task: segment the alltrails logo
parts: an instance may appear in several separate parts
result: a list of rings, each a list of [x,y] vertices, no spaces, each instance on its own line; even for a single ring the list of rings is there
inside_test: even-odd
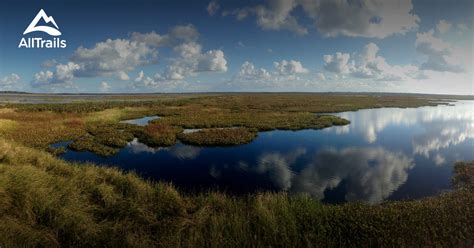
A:
[[[48,16],[42,8],[22,34],[25,35],[34,32],[42,32],[46,33],[51,36],[60,36],[61,33],[57,24],[52,16]],[[58,37],[51,39],[46,39],[39,37],[31,37],[27,38],[22,38],[17,48],[66,48],[67,44],[66,45],[66,40],[63,40]],[[38,25],[38,23],[41,19],[47,24],[51,23],[54,27],[50,26]]]

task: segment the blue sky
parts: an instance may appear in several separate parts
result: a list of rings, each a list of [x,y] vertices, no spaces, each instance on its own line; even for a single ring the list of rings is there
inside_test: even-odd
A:
[[[17,1],[0,1],[0,90],[18,90],[32,92],[159,92],[222,91],[302,91],[307,92],[344,91],[414,92],[450,94],[473,94],[473,2],[468,0],[420,0],[336,0],[192,1]],[[55,38],[42,32],[22,33],[41,9],[55,20],[62,34],[59,38],[67,41],[67,48],[17,48],[21,39],[30,37]],[[37,24],[51,26],[51,23],[41,22]]]

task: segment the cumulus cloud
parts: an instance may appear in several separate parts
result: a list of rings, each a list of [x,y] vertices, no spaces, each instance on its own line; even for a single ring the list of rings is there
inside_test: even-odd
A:
[[[440,20],[437,25],[436,27],[439,33],[444,34],[450,30],[452,26],[453,25],[449,22],[445,20]]]
[[[324,64],[324,68],[328,71],[333,72],[339,74],[345,74],[349,73],[352,69],[354,65],[350,63],[349,62],[350,58],[350,54],[346,53],[337,52],[335,55],[325,55],[323,56]]]
[[[306,74],[310,71],[304,67],[300,61],[292,60],[283,60],[281,61],[274,62],[274,70],[270,71],[264,68],[257,68],[253,63],[246,61],[242,64],[238,72],[228,83],[235,85],[244,86],[252,86],[253,88],[264,87],[277,87],[284,86],[281,84],[293,84],[298,81],[300,81],[299,75]]]
[[[145,43],[132,41],[125,39],[109,39],[104,42],[99,42],[92,48],[79,47],[72,56],[71,61],[80,65],[80,70],[77,71],[77,75],[84,77],[107,76],[115,76],[120,79],[128,79],[127,73],[138,66],[154,63],[156,60],[158,52]]]
[[[237,75],[237,79],[239,80],[250,81],[255,81],[270,80],[271,78],[271,74],[266,69],[262,68],[256,68],[253,63],[249,62],[250,61],[245,61],[241,66],[239,71]]]
[[[396,65],[390,65],[383,56],[378,55],[379,47],[373,43],[368,43],[361,52],[353,56],[351,60],[351,54],[338,52],[336,54],[323,56],[324,64],[324,69],[330,72],[332,72],[339,76],[349,75],[355,78],[370,79],[382,81],[398,81],[405,80],[410,78],[415,79],[421,79],[426,76],[420,71],[418,67],[413,65],[406,65],[402,66]]]
[[[143,88],[150,88],[155,89],[159,91],[165,92],[169,92],[183,90],[188,84],[184,81],[180,79],[176,78],[172,78],[164,77],[161,74],[157,73],[152,77],[146,76],[144,72],[140,71],[138,75],[134,80],[132,84],[131,83],[132,88],[138,89]]]
[[[309,71],[308,69],[304,68],[301,62],[293,60],[288,61],[284,60],[283,60],[279,62],[274,62],[274,66],[275,68],[277,73],[283,75],[288,75],[302,73],[308,73]]]
[[[163,79],[168,80],[184,80],[186,77],[193,76],[200,72],[227,72],[227,61],[222,50],[211,50],[203,53],[201,45],[195,42],[187,42],[174,47],[174,51],[178,54],[178,57],[174,59],[172,63],[168,65],[163,74]]]
[[[197,41],[200,34],[192,24],[176,26],[170,29],[168,33],[159,34],[154,31],[147,33],[132,32],[126,39],[108,39],[89,48],[82,46],[76,49],[69,62],[62,64],[54,60],[45,61],[44,66],[49,69],[55,65],[55,69],[50,69],[37,73],[32,83],[33,87],[52,85],[72,85],[75,77],[114,77],[120,80],[130,80],[129,73],[138,67],[157,63],[158,57],[158,49],[162,47],[171,47],[177,56],[171,59],[163,73],[158,73],[151,77],[147,77],[141,72],[132,83],[133,87],[174,87],[182,84],[184,79],[189,76],[193,76],[201,72],[227,72],[227,63],[223,50],[214,50],[202,51],[202,46]]]
[[[102,81],[100,84],[100,91],[104,92],[108,92],[112,87],[111,88],[110,84],[105,81]]]
[[[434,31],[432,28],[430,31],[422,33],[417,33],[415,45],[418,52],[426,56],[428,60],[422,64],[420,68],[425,70],[442,71],[453,72],[457,73],[463,71],[463,67],[459,63],[457,56],[454,56],[455,52],[454,48],[447,42],[441,39],[434,36]]]
[[[0,89],[8,89],[12,87],[16,84],[19,83],[20,79],[21,79],[19,75],[15,73],[11,73],[11,74],[2,78],[0,78]]]
[[[348,1],[344,0],[268,0],[264,4],[236,9],[230,12],[239,20],[246,18],[249,16],[255,16],[257,25],[265,30],[288,30],[298,34],[303,35],[308,33],[308,29],[300,24],[296,15],[296,9],[301,8],[306,17],[312,19],[316,28],[324,35],[329,36],[336,36],[338,35],[383,38],[395,34],[403,34],[417,28],[420,20],[418,16],[413,13],[413,5],[411,0],[397,0],[393,1],[375,0]]]
[[[69,62],[65,64],[57,64],[54,72],[49,70],[41,71],[35,74],[34,78],[31,82],[32,87],[45,87],[49,86],[70,88],[75,87],[73,81],[75,73],[80,69],[79,65],[73,62]]]

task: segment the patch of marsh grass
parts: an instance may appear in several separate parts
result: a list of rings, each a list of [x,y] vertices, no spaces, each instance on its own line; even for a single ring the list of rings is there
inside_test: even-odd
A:
[[[178,134],[178,138],[183,142],[189,144],[201,146],[227,146],[245,144],[249,143],[256,138],[257,134],[257,130],[250,130],[246,128],[215,128],[211,129],[204,129],[196,132],[188,133],[182,133]]]

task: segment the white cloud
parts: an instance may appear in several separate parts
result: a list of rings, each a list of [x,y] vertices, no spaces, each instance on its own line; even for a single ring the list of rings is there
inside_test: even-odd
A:
[[[203,54],[199,57],[198,62],[197,71],[200,72],[226,72],[228,68],[227,67],[227,62],[225,58],[224,53],[222,50],[210,50]]]
[[[184,43],[175,47],[174,50],[177,53],[182,57],[188,59],[196,56],[200,54],[201,54],[202,46],[199,44],[195,42],[187,42],[189,43]]]
[[[258,5],[251,7],[246,7],[234,10],[232,13],[236,18],[240,20],[252,15],[256,17],[256,21],[258,26],[265,30],[288,30],[301,35],[308,34],[308,29],[300,24],[294,12],[299,7],[301,7],[306,16],[314,21],[315,26],[323,35],[330,36],[336,36],[338,35],[383,38],[395,34],[403,34],[417,28],[420,20],[418,16],[413,13],[413,5],[411,0],[396,0],[392,1],[378,0],[344,1],[345,0],[269,0],[264,4]]]
[[[149,64],[156,62],[158,52],[145,43],[132,41],[125,39],[109,39],[104,42],[99,42],[92,48],[79,47],[75,52],[71,59],[71,61],[80,65],[80,70],[77,71],[77,75],[83,77],[106,76],[115,76],[120,79],[125,79],[129,77],[124,75],[128,72],[134,69],[138,66]]]
[[[359,56],[355,64],[354,71],[352,72],[352,76],[360,78],[370,78],[383,81],[400,81],[412,77],[420,77],[417,66],[409,65],[402,66],[396,65],[391,65],[387,63],[384,57],[378,55],[379,49],[377,45],[373,43],[368,43],[364,48],[363,52]]]
[[[338,52],[333,55],[324,55],[323,59],[324,61],[324,69],[335,74],[337,78],[349,75],[355,78],[378,80],[379,81],[400,81],[408,79],[422,79],[427,76],[421,72],[417,66],[411,65],[390,65],[383,56],[378,55],[379,47],[373,43],[369,43],[364,48],[362,52],[354,55],[352,59],[350,54]]]
[[[463,72],[463,67],[459,64],[459,60],[454,55],[455,49],[448,43],[439,38],[434,37],[434,31],[432,28],[430,31],[423,33],[417,33],[415,45],[418,52],[422,54],[427,56],[427,61],[422,64],[420,68],[426,70],[454,72]]]
[[[253,63],[246,61],[242,64],[239,71],[230,80],[226,82],[227,86],[239,88],[256,90],[257,89],[266,89],[270,90],[281,89],[291,89],[295,87],[307,84],[308,83],[298,76],[306,74],[310,71],[304,67],[301,62],[294,60],[283,60],[278,62],[274,62],[274,70],[270,71],[264,68],[257,68]]]
[[[241,67],[237,75],[237,80],[250,81],[257,81],[257,82],[265,80],[266,81],[271,79],[271,75],[266,69],[262,68],[256,68],[251,62],[247,61],[245,61],[241,66]]]
[[[128,73],[141,66],[155,64],[158,58],[158,48],[163,47],[173,47],[176,57],[170,58],[170,62],[162,74],[156,74],[152,77],[147,77],[141,73],[134,81],[133,86],[145,86],[156,87],[161,86],[172,87],[182,84],[186,77],[193,76],[201,72],[227,72],[227,63],[223,50],[214,50],[202,51],[202,46],[197,41],[200,34],[192,24],[172,27],[168,33],[162,35],[153,31],[149,33],[132,32],[129,39],[110,39],[96,44],[90,48],[80,47],[73,54],[69,62],[60,65],[54,60],[43,63],[49,68],[56,64],[56,70],[47,70],[37,73],[32,83],[33,87],[52,85],[72,85],[73,78],[80,77],[114,77],[121,80],[130,80]]]
[[[449,22],[445,20],[440,20],[437,25],[436,27],[439,33],[444,34],[450,30],[452,26],[453,25]]]
[[[10,88],[16,84],[19,83],[20,79],[21,79],[19,75],[15,73],[11,73],[11,74],[2,78],[0,78],[0,89],[5,89]]]
[[[164,77],[157,73],[152,77],[146,76],[143,71],[140,71],[138,75],[133,82],[132,87],[136,89],[143,88],[150,88],[155,89],[161,92],[180,91],[184,90],[189,85],[184,81],[178,78],[172,79]]]
[[[112,87],[111,88],[110,84],[105,81],[102,81],[100,84],[100,91],[104,92],[108,92]]]
[[[303,73],[308,73],[309,71],[308,69],[304,68],[300,61],[291,60],[289,61],[283,60],[279,62],[274,62],[274,66],[277,72],[281,75],[287,75]]]
[[[189,43],[184,43],[175,47],[174,50],[179,56],[173,60],[173,62],[168,66],[163,74],[164,80],[184,80],[186,77],[193,76],[200,72],[226,72],[228,68],[226,59],[222,50],[212,50],[202,53],[202,46],[195,42],[187,42]]]
[[[349,63],[350,58],[350,54],[337,52],[335,55],[325,55],[323,56],[324,64],[324,68],[328,71],[333,72],[339,74],[345,74],[349,73],[354,65]]]
[[[68,64],[57,64],[54,72],[49,70],[41,71],[35,74],[34,78],[31,82],[32,87],[43,87],[47,86],[62,87],[70,88],[71,87],[75,87],[73,82],[74,74],[81,68],[78,64],[71,62],[66,63]]]
[[[58,64],[56,67],[55,79],[60,83],[65,82],[71,82],[74,77],[75,70],[76,71],[80,69],[80,67],[79,65],[72,62],[68,62],[67,64]]]
[[[209,3],[207,7],[207,10],[208,14],[212,16],[216,14],[220,8],[220,6],[217,0],[213,0],[210,2]]]
[[[52,72],[48,70],[46,71],[40,71],[40,72],[35,74],[34,78],[35,80],[35,84],[45,84],[50,81],[53,77],[53,72]]]

